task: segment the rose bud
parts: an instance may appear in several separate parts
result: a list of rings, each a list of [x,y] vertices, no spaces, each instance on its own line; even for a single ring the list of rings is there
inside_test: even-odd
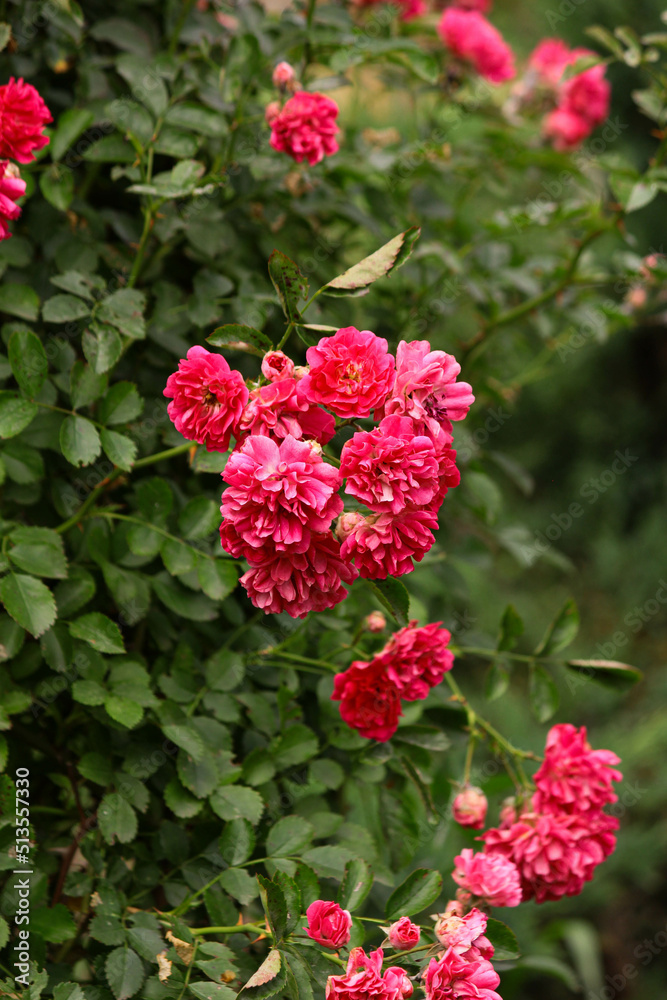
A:
[[[349,943],[352,920],[349,911],[342,909],[337,903],[330,901],[316,900],[307,909],[306,914],[308,921],[308,926],[304,928],[310,938],[325,947],[337,949]]]
[[[294,68],[286,61],[282,61],[276,65],[273,72],[272,79],[273,85],[282,91],[287,89],[295,80],[296,76]]]
[[[383,612],[375,611],[368,614],[364,620],[364,629],[372,633],[378,633],[383,631],[386,627],[387,622]]]
[[[408,949],[417,945],[420,939],[420,929],[418,925],[413,924],[408,916],[403,916],[389,927],[388,932],[389,941],[392,947],[396,949]]]
[[[452,811],[454,820],[462,826],[474,829],[480,829],[484,826],[488,805],[486,797],[479,787],[467,786],[455,798]]]
[[[271,381],[278,381],[292,377],[294,372],[294,362],[281,351],[269,351],[264,357],[261,364],[261,370],[263,375]]]

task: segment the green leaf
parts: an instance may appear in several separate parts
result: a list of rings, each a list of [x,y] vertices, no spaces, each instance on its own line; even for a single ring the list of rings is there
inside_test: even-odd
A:
[[[366,898],[373,884],[373,875],[365,861],[360,858],[354,858],[345,865],[345,873],[338,892],[337,901],[341,908],[351,911],[357,909]]]
[[[130,471],[136,459],[137,446],[133,440],[125,435],[103,428],[100,433],[102,447],[109,460],[116,466],[126,471]]]
[[[111,783],[113,779],[113,769],[110,757],[94,751],[83,754],[77,765],[80,774],[86,779],[105,787]]]
[[[409,595],[404,585],[398,580],[392,577],[381,580],[369,581],[378,598],[397,623],[402,626],[407,626],[409,617]]]
[[[297,866],[293,876],[301,895],[304,911],[314,901],[320,898],[321,894],[318,879],[314,870],[307,864],[300,862]]]
[[[45,322],[60,324],[72,322],[87,317],[90,312],[90,307],[79,298],[68,294],[57,294],[44,302],[42,310],[42,316]]]
[[[122,341],[120,335],[112,326],[101,324],[91,323],[89,329],[84,332],[82,339],[82,346],[84,354],[96,373],[101,374],[110,370],[119,358],[122,352]]]
[[[520,955],[519,945],[515,934],[506,924],[494,918],[489,917],[485,933],[495,948],[494,961],[506,961],[518,959]]]
[[[642,672],[636,668],[622,662],[606,660],[568,660],[565,665],[571,670],[614,690],[626,691],[643,678]]]
[[[99,398],[106,389],[107,385],[107,376],[98,374],[88,365],[78,361],[73,364],[70,376],[70,393],[73,409],[79,409],[89,405]]]
[[[178,755],[177,766],[179,777],[184,787],[194,794],[196,798],[205,798],[212,793],[219,783],[219,775],[215,759],[211,756],[204,757],[200,762],[190,759],[185,751],[181,750]]]
[[[195,621],[212,621],[218,617],[218,611],[215,603],[206,596],[187,590],[166,574],[160,574],[152,578],[153,588],[157,596],[168,609],[185,618]]]
[[[420,912],[433,903],[440,894],[442,886],[442,876],[436,871],[424,869],[417,869],[408,876],[389,897],[385,907],[385,917],[389,920],[394,920],[403,915],[411,916]]]
[[[74,983],[61,983],[54,987],[53,996],[54,1000],[86,1000],[85,995],[79,985]]]
[[[135,926],[128,930],[128,938],[129,942],[143,959],[153,963],[157,963],[157,954],[165,949],[166,945],[163,939],[156,929],[148,927]]]
[[[129,729],[135,728],[140,723],[143,718],[143,708],[135,700],[115,694],[110,694],[105,697],[104,704],[105,709],[109,716],[119,723]]]
[[[92,145],[87,147],[82,154],[82,160],[93,163],[132,164],[136,160],[137,155],[133,145],[118,134],[112,134],[101,138]]]
[[[412,227],[394,238],[370,256],[365,258],[325,285],[323,291],[330,295],[347,295],[356,293],[405,263],[412,251],[413,247],[421,232],[420,227]]]
[[[206,748],[203,739],[190,720],[184,718],[184,722],[163,723],[162,730],[165,736],[174,743],[181,748],[196,762],[203,760],[206,752]]]
[[[300,890],[295,881],[291,876],[281,871],[276,871],[272,878],[272,882],[280,888],[286,907],[286,912],[284,928],[284,936],[291,934],[297,927],[300,921],[302,910],[302,902]]]
[[[127,423],[135,419],[141,412],[144,405],[135,385],[129,382],[117,382],[109,389],[101,403],[99,411],[99,419],[101,423],[112,426]]]
[[[146,299],[143,293],[135,289],[123,288],[113,293],[101,302],[96,312],[97,320],[115,327],[122,333],[134,339],[143,339],[145,335],[145,321],[143,317],[146,305]]]
[[[558,690],[549,672],[540,664],[532,663],[530,667],[529,698],[531,709],[539,722],[544,723],[555,713],[560,700]]]
[[[278,771],[303,763],[317,754],[319,747],[317,738],[311,729],[301,724],[296,724],[287,729],[283,736],[278,739],[272,747],[272,755]]]
[[[9,748],[6,737],[0,734],[0,773],[4,772],[8,761]],[[0,947],[4,946],[0,942]]]
[[[452,745],[449,739],[438,727],[422,725],[407,725],[399,727],[395,737],[396,742],[417,746],[430,751],[441,752],[446,750]]]
[[[177,778],[172,778],[165,788],[163,793],[165,802],[174,814],[180,818],[191,818],[198,814],[203,807],[203,802],[198,800],[183,788]]]
[[[345,848],[337,846],[313,847],[302,853],[302,857],[308,866],[313,868],[321,877],[330,877],[341,879],[347,864],[352,858],[351,852]],[[294,875],[299,885],[299,868]]]
[[[53,161],[61,160],[70,146],[94,121],[94,113],[87,109],[71,108],[59,114],[57,126],[51,136],[50,143],[48,148]]]
[[[247,819],[254,825],[259,821],[264,809],[264,803],[259,793],[248,787],[237,785],[231,785],[217,789],[211,796],[209,800],[212,809],[219,817],[226,821],[243,818]]]
[[[39,337],[27,328],[14,330],[9,340],[8,354],[12,372],[21,389],[28,397],[33,398],[40,392],[46,378],[48,369],[48,362],[44,348]]]
[[[238,582],[238,572],[235,566],[231,561],[222,559],[214,559],[203,555],[198,558],[197,565],[197,580],[203,591],[208,597],[215,601],[222,601],[234,590]]]
[[[286,971],[285,966],[281,959],[281,953],[276,949],[272,949],[260,967],[251,977],[245,985],[239,996],[249,1000],[262,1000],[277,993],[284,988],[286,980]]]
[[[0,437],[6,439],[16,436],[30,424],[39,411],[39,407],[34,403],[12,392],[6,391],[0,391]]]
[[[508,651],[514,648],[518,639],[524,633],[524,623],[512,604],[506,607],[501,620],[497,646],[498,651]]]
[[[40,648],[45,661],[54,671],[64,673],[70,665],[73,651],[72,642],[65,624],[57,622],[40,638]]]
[[[31,286],[19,284],[3,284],[0,288],[0,311],[30,321],[38,320],[40,300],[38,296]]]
[[[224,117],[220,112],[211,110],[196,102],[181,102],[170,107],[165,117],[167,123],[213,138],[223,135],[227,132],[227,124]]]
[[[77,928],[71,913],[64,904],[59,903],[52,907],[39,907],[32,910],[30,916],[30,932],[37,935],[50,943],[61,944],[76,937]]]
[[[484,684],[484,691],[486,699],[490,701],[496,700],[504,694],[508,687],[509,683],[509,673],[501,659],[491,663],[487,671]]]
[[[104,704],[107,694],[106,690],[102,685],[95,681],[91,680],[75,680],[72,685],[72,696],[75,701],[90,706],[99,706]]]
[[[269,259],[268,265],[269,275],[276,291],[283,311],[288,321],[292,322],[300,319],[300,302],[308,298],[308,283],[307,279],[292,260],[278,250],[274,250]]]
[[[59,211],[67,211],[74,197],[74,176],[71,170],[54,164],[47,170],[40,175],[40,189],[46,200]]]
[[[266,840],[266,849],[268,856],[278,856],[283,857],[294,854],[299,854],[304,848],[308,847],[314,836],[314,828],[311,823],[299,816],[286,816],[281,819],[269,830]]]
[[[24,527],[16,529],[10,533],[9,539],[13,547],[8,550],[9,559],[21,569],[36,576],[63,578],[67,577],[67,561],[65,556],[63,540],[56,532],[46,528]]]
[[[255,847],[255,834],[251,823],[246,819],[241,818],[230,821],[226,823],[219,841],[219,847],[220,853],[227,864],[231,866],[240,865],[249,859]]]
[[[105,963],[105,971],[108,983],[116,1000],[126,1000],[138,992],[144,980],[144,967],[140,958],[132,949],[125,947],[118,947],[109,954]]]
[[[99,651],[105,653],[118,654],[126,652],[121,632],[117,624],[106,616],[98,612],[91,612],[70,623],[70,634],[75,638],[81,639]]]
[[[23,485],[37,482],[45,476],[44,463],[40,452],[22,442],[11,441],[2,449],[1,462],[5,468],[8,476],[14,482]]]
[[[177,539],[167,538],[162,543],[160,551],[164,564],[169,573],[173,575],[178,575],[191,572],[195,567],[197,560],[197,551],[187,544]]]
[[[258,873],[256,877],[259,888],[260,898],[274,939],[274,943],[282,940],[285,934],[287,922],[287,903],[282,890],[276,883]]]
[[[626,213],[631,213],[645,207],[653,201],[657,195],[660,189],[657,184],[640,181],[633,186],[625,206]]]
[[[216,329],[206,339],[210,345],[235,350],[243,351],[261,357],[273,348],[271,340],[262,332],[254,328],[239,324],[227,324]]]
[[[191,540],[207,538],[218,530],[220,521],[219,503],[203,496],[198,496],[189,501],[180,513],[178,521],[179,529],[185,539]]]
[[[79,566],[71,566],[68,579],[58,584],[55,590],[55,596],[59,617],[68,618],[87,603],[94,595],[96,591],[95,579],[87,570]]]
[[[169,97],[166,86],[156,70],[147,65],[145,58],[131,53],[120,55],[116,61],[116,70],[130,85],[133,97],[145,105],[157,117],[162,116],[168,107]]]
[[[136,837],[138,825],[137,817],[135,811],[126,799],[118,793],[112,792],[104,796],[98,809],[98,820],[100,830],[107,844],[113,844],[116,840],[120,843],[129,843]]]
[[[541,642],[535,651],[535,656],[546,657],[559,652],[571,644],[577,634],[579,626],[579,617],[575,602],[570,598],[564,605],[554,620],[548,628]]]
[[[101,442],[99,433],[91,421],[79,416],[67,416],[61,425],[60,432],[60,447],[65,458],[73,465],[78,467],[91,464],[99,456],[101,449]]]
[[[9,615],[23,628],[36,638],[42,635],[56,621],[56,605],[51,591],[39,580],[32,576],[11,573],[0,580],[0,597]]]
[[[189,983],[188,988],[191,994],[199,1000],[235,1000],[236,995],[235,991],[226,986],[211,982]]]

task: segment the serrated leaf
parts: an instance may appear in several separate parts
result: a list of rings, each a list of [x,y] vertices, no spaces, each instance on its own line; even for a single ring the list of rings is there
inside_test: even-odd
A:
[[[238,868],[230,867],[223,872],[218,881],[222,888],[230,895],[244,906],[257,897],[259,891],[256,881],[245,868]]]
[[[244,995],[246,990],[254,991],[246,995],[259,1000],[275,994],[284,986],[285,978],[285,971],[281,961],[281,953],[276,949],[272,949],[260,967],[246,983],[242,991]]]
[[[575,602],[570,598],[565,603],[556,617],[547,630],[541,642],[535,651],[535,656],[546,657],[559,652],[571,644],[577,634],[579,626],[579,616]]]
[[[266,848],[268,856],[286,856],[299,853],[310,844],[314,835],[314,828],[311,823],[299,816],[287,816],[277,821],[267,834],[266,843]]]
[[[34,403],[12,392],[6,391],[0,391],[0,438],[7,439],[16,436],[30,424],[39,411],[39,407]]]
[[[70,146],[92,123],[94,119],[94,113],[87,109],[69,108],[59,115],[57,126],[51,136],[50,143],[48,148],[53,161],[62,159]]]
[[[96,373],[101,374],[110,370],[119,358],[122,352],[122,340],[116,329],[108,325],[91,323],[90,329],[85,331],[82,338],[82,346],[84,354]]]
[[[228,865],[233,866],[242,864],[250,858],[255,846],[255,834],[251,823],[246,819],[241,818],[229,821],[226,823],[219,841],[220,854]]]
[[[345,871],[337,896],[337,901],[341,908],[351,911],[357,909],[366,898],[373,884],[373,875],[365,861],[360,858],[354,858],[346,864]]]
[[[240,324],[226,324],[214,330],[206,339],[210,345],[249,353],[262,357],[274,347],[271,341],[264,333],[254,328]]]
[[[44,302],[42,309],[42,316],[44,321],[56,324],[70,323],[88,316],[90,312],[90,306],[80,298],[66,293],[59,293]]]
[[[560,700],[558,690],[549,672],[540,664],[532,663],[530,667],[529,698],[532,711],[539,722],[546,722],[555,713]]]
[[[106,842],[111,845],[116,841],[123,843],[130,843],[136,836],[138,825],[137,815],[128,801],[118,793],[113,792],[104,796],[98,809],[98,821],[100,830]]]
[[[143,720],[143,708],[134,701],[129,698],[120,696],[115,694],[111,694],[105,697],[104,706],[106,711],[110,717],[127,728],[131,729],[137,726]]]
[[[394,920],[403,915],[411,916],[420,912],[430,905],[437,899],[441,892],[443,879],[437,871],[424,869],[417,869],[408,876],[389,897],[385,907],[385,917],[389,920]]]
[[[177,778],[172,778],[163,791],[165,803],[174,814],[180,818],[191,818],[198,814],[203,807],[203,802],[198,800],[184,789]]]
[[[501,659],[491,663],[487,671],[484,684],[484,689],[485,697],[490,701],[495,700],[503,695],[507,689],[509,684],[509,673]]]
[[[33,398],[38,394],[46,378],[48,369],[48,360],[42,343],[38,336],[26,328],[15,330],[10,337],[8,347],[8,355],[13,374],[20,387],[28,397]]]
[[[312,868],[322,877],[342,878],[346,864],[352,859],[352,854],[348,849],[335,845],[311,848],[302,852],[302,857],[308,866]],[[298,883],[298,867],[295,875]]]
[[[131,422],[142,412],[144,403],[138,392],[137,388],[132,382],[117,382],[109,389],[100,405],[99,412],[99,421],[110,426]]]
[[[190,983],[188,987],[191,994],[200,1000],[233,1000],[236,996],[235,991],[226,986],[211,982]]]
[[[120,629],[117,624],[106,616],[98,612],[91,612],[70,623],[69,627],[71,635],[86,642],[94,648],[103,653],[119,654],[125,652],[125,647]]]
[[[59,903],[54,906],[33,908],[30,917],[30,932],[37,935],[50,943],[59,944],[72,939],[76,936],[77,928],[71,913],[64,904]]]
[[[411,254],[413,247],[421,232],[420,227],[412,227],[394,238],[378,250],[329,282],[324,287],[324,293],[334,295],[343,295],[353,293],[367,287],[375,281],[401,266]]]
[[[515,934],[506,924],[494,918],[488,918],[485,934],[491,942],[495,948],[494,961],[505,961],[517,959],[520,955],[519,945]]]
[[[108,956],[105,963],[105,971],[108,983],[116,1000],[126,1000],[138,992],[144,980],[144,968],[140,958],[132,949],[125,947],[120,947],[113,950]]]
[[[166,723],[162,725],[162,730],[165,736],[174,743],[181,748],[195,761],[202,761],[206,752],[206,748],[203,740],[199,733],[189,721],[181,723]]]
[[[258,873],[256,877],[259,888],[260,897],[268,923],[273,935],[274,943],[281,942],[285,934],[287,919],[287,904],[282,889],[274,882]]]
[[[398,580],[392,577],[388,577],[383,580],[368,581],[379,599],[384,606],[399,625],[407,626],[409,617],[409,595],[404,585]]]
[[[204,757],[201,761],[197,762],[188,757],[186,753],[181,750],[178,755],[177,766],[179,777],[183,785],[199,799],[207,797],[217,786],[219,782],[218,770],[213,756]]]
[[[49,629],[56,619],[56,605],[52,593],[44,583],[32,576],[11,573],[0,580],[0,597],[8,613],[20,626],[28,631],[33,637],[38,638]]]
[[[65,212],[69,207],[74,196],[74,175],[70,169],[54,164],[41,174],[39,179],[40,189],[46,200],[59,211]]]
[[[76,467],[90,465],[98,457],[101,451],[101,442],[99,433],[92,422],[80,416],[66,416],[60,427],[60,447],[65,458]]]
[[[238,572],[235,565],[230,561],[222,559],[213,559],[203,555],[198,558],[196,570],[198,582],[206,596],[215,601],[222,601],[232,593],[238,582]]]
[[[274,250],[269,259],[268,265],[269,275],[276,291],[283,311],[288,321],[292,322],[300,319],[301,302],[306,300],[308,296],[308,280],[301,272],[297,264],[280,251]]]
[[[102,447],[109,460],[116,466],[126,471],[130,471],[136,458],[137,450],[137,446],[133,440],[127,436],[104,428],[100,433]]]
[[[96,318],[99,322],[108,324],[133,339],[143,339],[145,335],[145,322],[143,315],[146,305],[146,298],[144,294],[136,289],[122,288],[113,293],[100,303],[96,312]]]
[[[47,528],[26,527],[13,530],[8,538],[13,545],[8,552],[10,560],[21,569],[32,575],[55,578],[65,578],[67,574],[67,565],[62,538],[55,532]]]
[[[224,821],[243,818],[247,819],[253,824],[258,822],[264,810],[264,803],[258,792],[248,787],[237,785],[230,785],[216,790],[211,796],[209,800],[212,810]]]
[[[29,285],[4,283],[0,288],[0,311],[24,320],[33,321],[38,320],[40,300],[33,288]]]

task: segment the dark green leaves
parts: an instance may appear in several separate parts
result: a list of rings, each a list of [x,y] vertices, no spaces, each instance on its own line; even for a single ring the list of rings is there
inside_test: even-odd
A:
[[[505,961],[517,959],[520,954],[518,942],[514,933],[505,923],[493,918],[489,918],[487,922],[486,935],[489,939],[495,948],[494,961]]]
[[[38,405],[14,393],[6,391],[0,391],[0,437],[5,439],[13,437],[18,434],[28,426],[38,413]]]
[[[624,691],[634,686],[643,676],[641,671],[636,668],[622,662],[606,660],[568,660],[565,665],[572,671],[583,677],[593,680],[609,688],[620,691]]]
[[[394,920],[403,915],[411,916],[420,912],[433,903],[439,897],[442,886],[442,876],[436,871],[424,869],[417,869],[408,876],[390,896],[385,907],[385,917],[389,920]]]
[[[537,656],[545,657],[552,656],[570,645],[576,636],[579,626],[579,615],[574,601],[570,599],[564,605],[561,610],[547,630],[541,642],[535,651]]]
[[[352,295],[357,294],[380,278],[389,274],[404,263],[411,254],[413,247],[421,232],[420,227],[412,227],[394,238],[378,250],[326,284],[323,290],[328,295]]]
[[[79,416],[67,416],[60,427],[60,445],[63,455],[72,465],[79,466],[90,465],[99,456],[101,449],[101,442],[99,433],[91,421]]]
[[[9,615],[36,638],[42,635],[56,620],[56,605],[52,593],[43,583],[32,576],[11,573],[0,580],[0,597]]]
[[[508,651],[513,649],[524,630],[524,625],[522,620],[513,605],[509,604],[506,608],[501,619],[500,628],[497,644],[498,651]]]
[[[144,980],[144,968],[141,960],[134,950],[127,947],[118,947],[109,954],[105,963],[105,970],[108,983],[116,1000],[126,1000],[138,992]]]
[[[556,685],[547,669],[538,663],[531,663],[530,670],[529,695],[531,708],[538,721],[545,722],[555,713],[559,703],[559,694]]]
[[[365,861],[360,858],[354,858],[345,865],[345,873],[338,892],[337,901],[342,908],[352,911],[358,908],[366,898],[373,884],[373,875]]]
[[[278,296],[284,313],[288,321],[295,322],[300,319],[301,302],[306,300],[308,295],[308,282],[295,263],[278,250],[274,250],[269,259],[268,268],[270,277]]]
[[[15,529],[9,536],[12,547],[8,552],[11,561],[20,569],[37,576],[56,578],[63,578],[67,576],[67,565],[62,538],[55,532],[45,528],[27,527]]]
[[[98,612],[92,612],[77,619],[70,624],[70,633],[75,638],[82,639],[100,652],[116,654],[124,653],[125,649],[121,633],[118,625],[106,616]]]
[[[41,341],[33,332],[26,328],[14,330],[10,338],[8,348],[9,359],[13,374],[22,391],[31,399],[38,394],[45,380],[48,368],[48,361]]]
[[[404,626],[408,624],[409,614],[409,595],[404,585],[398,580],[392,577],[387,577],[386,579],[371,581],[371,585],[377,596],[392,617],[399,625]]]
[[[266,843],[267,855],[272,856],[285,856],[299,853],[309,845],[314,834],[314,829],[308,821],[298,816],[288,816],[281,819],[272,827],[267,836]]]

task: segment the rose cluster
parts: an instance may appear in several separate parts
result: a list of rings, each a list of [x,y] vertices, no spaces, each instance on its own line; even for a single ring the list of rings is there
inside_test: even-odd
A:
[[[340,701],[340,714],[345,723],[366,738],[387,741],[396,731],[401,713],[401,701],[408,702],[425,699],[431,688],[442,682],[443,675],[453,667],[454,655],[447,647],[452,635],[439,622],[420,627],[413,620],[408,626],[396,632],[382,650],[369,661],[356,661],[346,670],[335,676],[332,700]]]
[[[41,133],[44,126],[53,119],[42,98],[33,86],[13,77],[8,82],[0,87],[0,241],[11,236],[7,222],[18,218],[21,211],[16,202],[25,194],[26,184],[20,177],[18,168],[10,160],[25,164],[34,160],[33,150],[39,150],[49,143],[49,139]]]
[[[459,0],[444,11],[437,30],[443,42],[455,57],[471,64],[478,73],[493,84],[500,84],[515,77],[516,73],[513,53],[499,32],[484,15],[492,4],[483,0]]]
[[[582,48],[569,49],[560,39],[545,39],[539,44],[530,57],[529,68],[555,101],[556,107],[544,119],[543,131],[557,150],[566,151],[575,148],[600,124],[605,120],[609,112],[610,96],[610,86],[604,75],[605,65],[597,65],[563,80],[566,69],[584,57],[595,57],[595,52]]]
[[[534,777],[535,791],[519,810],[512,802],[503,807],[500,825],[485,832],[480,839],[484,841],[483,854],[466,849],[455,860],[454,880],[459,884],[458,899],[465,904],[478,901],[495,906],[513,906],[533,898],[539,903],[580,893],[585,882],[592,879],[595,868],[613,852],[618,819],[604,812],[604,806],[618,800],[611,784],[623,777],[615,767],[620,759],[610,750],[593,750],[587,741],[585,727],[579,729],[569,724],[558,724],[548,733],[544,760]]]
[[[320,93],[300,89],[292,66],[286,62],[281,62],[274,69],[272,79],[274,85],[283,96],[288,91],[291,95],[281,107],[280,101],[271,101],[265,110],[265,119],[271,128],[270,145],[274,150],[288,154],[299,164],[305,159],[311,166],[336,153],[339,148],[336,136],[339,130],[336,120],[339,109],[335,101]]]
[[[474,398],[469,385],[456,379],[461,369],[453,357],[421,341],[399,343],[396,359],[389,353],[386,339],[348,326],[307,349],[308,366],[298,367],[281,351],[270,351],[262,361],[262,378],[249,389],[240,373],[231,369],[225,359],[199,346],[191,348],[165,386],[169,416],[183,436],[224,453],[234,436],[236,443],[222,475],[227,486],[222,499],[221,543],[227,553],[251,565],[241,580],[254,604],[268,613],[287,611],[294,618],[335,606],[346,596],[345,586],[359,575],[373,580],[410,572],[433,544],[438,510],[449,488],[460,482],[452,442],[452,421],[463,419]],[[323,449],[339,427],[374,417],[377,425],[371,430],[358,429],[342,448],[339,468],[324,459]],[[345,493],[367,509],[344,512],[339,491],[345,479]]]

